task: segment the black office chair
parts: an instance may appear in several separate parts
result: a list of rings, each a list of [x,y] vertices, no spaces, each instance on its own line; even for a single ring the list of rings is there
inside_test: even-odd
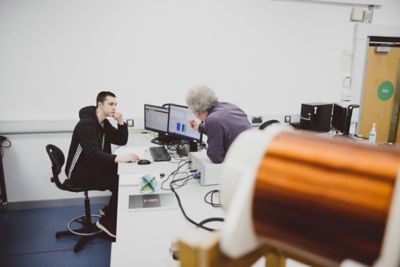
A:
[[[277,120],[273,120],[275,119],[266,121],[259,126],[259,130],[263,130],[269,126],[275,123],[281,123]]]
[[[51,178],[51,182],[55,183],[58,188],[62,190],[73,192],[84,192],[85,215],[79,216],[70,220],[67,226],[68,230],[56,232],[56,238],[63,236],[74,235],[81,236],[77,242],[74,247],[74,252],[79,252],[84,246],[90,238],[102,232],[92,222],[92,217],[100,217],[97,215],[91,215],[90,205],[90,201],[88,195],[88,191],[91,190],[87,188],[77,187],[72,184],[70,179],[66,179],[61,183],[59,176],[65,161],[64,153],[57,147],[54,145],[50,144],[46,146],[46,150],[48,154],[52,164],[52,171],[53,175]],[[71,224],[78,224],[83,225],[78,229],[72,229]]]

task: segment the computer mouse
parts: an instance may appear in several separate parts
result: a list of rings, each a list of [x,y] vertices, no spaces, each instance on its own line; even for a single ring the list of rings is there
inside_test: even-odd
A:
[[[152,162],[146,159],[141,159],[137,161],[137,164],[140,165],[146,165],[151,163]]]

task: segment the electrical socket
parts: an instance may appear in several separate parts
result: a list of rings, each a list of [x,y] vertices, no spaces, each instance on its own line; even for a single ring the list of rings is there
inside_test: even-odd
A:
[[[134,127],[134,119],[127,119],[126,122],[128,127]]]
[[[289,115],[285,115],[284,118],[284,122],[286,123],[290,123],[291,121],[291,116]]]
[[[253,123],[251,124],[255,124],[262,123],[262,116],[252,116],[251,122]]]

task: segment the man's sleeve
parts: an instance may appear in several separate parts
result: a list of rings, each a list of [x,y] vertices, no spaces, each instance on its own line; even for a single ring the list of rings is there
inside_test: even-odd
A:
[[[124,145],[127,143],[128,139],[128,128],[126,123],[125,123],[122,125],[118,124],[118,128],[117,129],[107,120],[104,121],[105,127],[105,129],[108,133],[111,143],[117,145]]]
[[[79,123],[77,127],[77,133],[79,137],[80,144],[83,150],[88,157],[88,159],[97,163],[102,164],[114,164],[115,159],[116,155],[115,155],[102,151],[97,134],[97,129],[95,124],[88,122],[90,123]]]
[[[210,159],[213,163],[220,163],[224,160],[226,152],[224,148],[224,140],[225,132],[221,124],[218,120],[208,120],[206,124],[205,129],[208,134],[207,135],[207,141],[208,145],[207,154]]]

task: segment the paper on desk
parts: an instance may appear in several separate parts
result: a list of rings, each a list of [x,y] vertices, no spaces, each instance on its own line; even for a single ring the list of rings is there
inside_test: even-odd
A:
[[[149,147],[120,147],[114,152],[118,155],[122,155],[130,153],[133,153],[138,155],[140,159],[149,159],[150,161],[151,157],[148,148]]]

